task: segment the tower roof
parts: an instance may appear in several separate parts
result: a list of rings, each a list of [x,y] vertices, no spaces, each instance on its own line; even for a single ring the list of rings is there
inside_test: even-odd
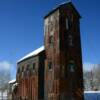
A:
[[[57,10],[64,6],[67,6],[72,7],[79,17],[81,17],[79,13],[76,9],[72,2],[65,2],[61,4],[60,4],[55,8],[51,11],[45,16],[44,15],[44,20],[46,18]]]

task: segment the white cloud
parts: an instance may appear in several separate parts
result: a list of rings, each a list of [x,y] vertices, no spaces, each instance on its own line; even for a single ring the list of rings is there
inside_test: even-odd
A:
[[[93,68],[97,67],[98,65],[98,64],[86,63],[83,64],[83,69],[88,71],[93,70]]]
[[[12,68],[12,64],[8,61],[0,61],[0,70],[8,70]]]

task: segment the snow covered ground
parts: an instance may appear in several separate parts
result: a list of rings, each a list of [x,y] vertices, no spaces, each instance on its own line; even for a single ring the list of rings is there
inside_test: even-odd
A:
[[[0,93],[0,100],[7,100],[7,91],[5,91],[4,93],[3,91],[3,97],[1,91]]]

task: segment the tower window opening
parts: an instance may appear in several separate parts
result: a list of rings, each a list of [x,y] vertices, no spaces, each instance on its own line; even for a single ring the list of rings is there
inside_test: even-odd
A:
[[[70,62],[68,66],[69,68],[70,73],[71,72],[75,72],[75,63]]]
[[[53,46],[54,42],[54,41],[52,34],[49,38],[49,42],[50,46]]]
[[[52,70],[52,62],[49,62],[48,65],[49,70]]]
[[[68,39],[69,46],[73,46],[73,38],[71,34],[70,36],[69,34]]]
[[[68,30],[69,29],[68,18],[66,18],[66,29]]]
[[[72,24],[73,18],[69,19],[71,18],[66,18],[66,29],[69,30],[72,26]]]

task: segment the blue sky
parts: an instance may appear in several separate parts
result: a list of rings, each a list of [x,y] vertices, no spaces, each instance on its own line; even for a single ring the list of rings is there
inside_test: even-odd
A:
[[[14,79],[16,70],[16,64],[17,60],[24,56],[26,54],[34,50],[42,45],[43,45],[44,40],[43,29],[44,25],[43,27],[44,22],[43,17],[51,10],[56,6],[61,3],[66,1],[68,0],[0,0],[0,61],[1,65],[5,62],[12,66],[9,68],[11,68],[12,76]],[[96,63],[100,63],[100,55],[99,50],[100,52],[100,45],[99,47],[100,41],[100,17],[100,0],[72,0],[72,1],[81,15],[82,16],[81,23],[81,35],[82,47],[83,63],[91,63],[95,64]]]

